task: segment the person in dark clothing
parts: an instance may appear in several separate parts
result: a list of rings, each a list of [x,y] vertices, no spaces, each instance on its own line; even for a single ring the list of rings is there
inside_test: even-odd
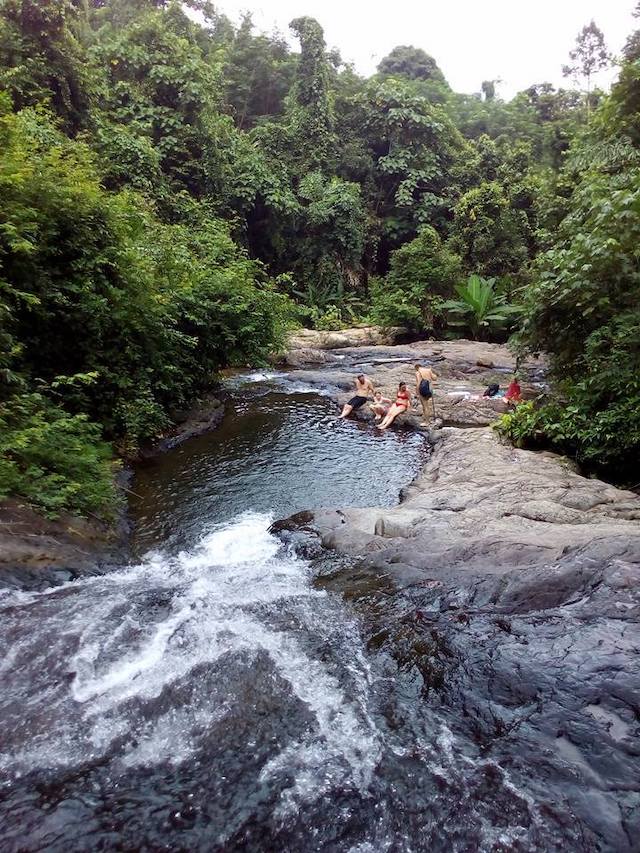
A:
[[[360,408],[367,402],[368,398],[374,394],[374,389],[371,381],[365,374],[361,374],[356,377],[355,383],[356,393],[344,406],[339,418],[345,418],[349,416],[351,412]]]
[[[435,406],[433,403],[433,391],[432,386],[437,379],[437,374],[430,367],[426,367],[416,364],[415,367],[417,394],[422,406],[424,421],[424,425],[426,425],[430,417],[428,410],[428,404],[431,399],[433,410],[435,414]]]

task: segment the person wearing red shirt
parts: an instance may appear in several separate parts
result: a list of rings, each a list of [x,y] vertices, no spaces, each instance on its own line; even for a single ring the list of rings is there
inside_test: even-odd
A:
[[[514,404],[522,401],[521,392],[521,387],[518,382],[517,377],[514,376],[511,382],[508,387],[507,391],[504,398],[506,402]]]

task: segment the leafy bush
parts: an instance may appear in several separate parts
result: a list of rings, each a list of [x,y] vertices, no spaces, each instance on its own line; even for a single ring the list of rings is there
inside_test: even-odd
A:
[[[442,307],[447,311],[447,322],[449,326],[455,326],[469,329],[473,338],[477,340],[485,333],[495,332],[506,327],[510,318],[519,313],[521,309],[517,306],[507,304],[505,295],[496,291],[496,284],[495,279],[485,279],[475,275],[471,275],[465,284],[458,284],[455,288],[460,300],[449,300],[443,303]],[[451,314],[455,315],[452,319]]]
[[[481,276],[498,276],[519,271],[529,258],[525,235],[529,232],[528,220],[525,213],[514,208],[504,188],[498,182],[484,182],[479,186],[470,190],[461,197],[455,208],[451,245],[460,255],[467,271],[476,270]]]
[[[281,346],[290,311],[290,301],[276,290],[258,262],[250,260],[231,238],[227,224],[208,216],[205,208],[191,204],[191,222],[169,224],[158,221],[152,206],[130,191],[109,193],[102,187],[91,152],[82,142],[67,140],[45,116],[29,109],[15,116],[7,111],[0,108],[0,312],[3,327],[0,336],[0,400],[7,399],[2,450],[2,494],[16,493],[51,512],[66,509],[81,513],[107,511],[113,504],[108,445],[101,443],[101,432],[125,454],[134,454],[142,441],[155,438],[170,425],[173,410],[183,407],[211,382],[218,368],[228,364],[264,363],[268,354]],[[19,388],[52,391],[56,396],[56,406],[38,394],[15,397]]]
[[[69,415],[38,393],[15,396],[0,406],[0,501],[10,495],[18,495],[43,510],[51,518],[63,510],[83,514],[95,514],[102,518],[112,519],[118,506],[118,498],[113,480],[112,448],[101,440],[101,431],[98,425],[90,422],[86,415]]]
[[[202,214],[188,224],[160,224],[147,204],[130,192],[107,193],[100,185],[90,153],[84,145],[63,139],[45,119],[27,113],[0,117],[0,132],[7,143],[0,158],[0,182],[4,203],[0,218],[0,305],[9,318],[9,332],[18,344],[13,360],[14,370],[49,383],[60,376],[92,373],[97,380],[84,387],[60,388],[61,400],[74,413],[83,412],[104,425],[106,434],[131,451],[141,441],[153,438],[167,427],[172,409],[186,404],[223,365],[259,362],[281,344],[290,303],[267,280],[259,263],[249,260],[231,239],[227,225]]]
[[[518,412],[513,426],[520,441],[539,440],[543,434],[553,444],[585,464],[627,481],[638,480],[640,450],[640,272],[637,261],[637,248],[640,241],[640,170],[633,166],[615,172],[585,172],[570,202],[570,212],[560,226],[555,246],[539,258],[535,283],[527,290],[525,322],[519,341],[530,351],[546,351],[550,357],[552,370],[564,401],[542,407],[534,416]]]
[[[452,295],[455,282],[460,274],[461,267],[459,258],[444,247],[439,236],[432,227],[424,227],[416,238],[395,251],[391,257],[390,270],[385,279],[374,279],[371,284],[372,319],[384,326],[404,326],[415,331],[433,330],[441,316],[445,297]]]
[[[637,248],[640,243],[640,169],[631,168],[616,174],[588,172],[571,198],[570,212],[560,225],[555,246],[540,256],[536,265],[536,275],[532,285],[526,292],[525,338],[532,349],[551,353],[554,371],[559,378],[569,375],[578,379],[585,373],[587,341],[593,333],[601,331],[622,314],[639,312],[640,272],[637,262]]]
[[[584,355],[580,360],[581,370],[559,382],[557,392],[541,405],[523,404],[512,413],[503,417],[498,427],[499,431],[522,447],[539,447],[550,445],[555,449],[574,458],[586,468],[635,486],[640,478],[640,324],[640,311],[632,311],[612,319],[609,324],[593,331],[584,344]]]

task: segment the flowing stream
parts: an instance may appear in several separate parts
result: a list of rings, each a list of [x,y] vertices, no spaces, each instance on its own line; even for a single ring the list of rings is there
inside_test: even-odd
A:
[[[558,849],[535,831],[536,819],[531,798],[468,745],[456,743],[444,717],[422,699],[418,675],[376,651],[362,639],[367,615],[349,603],[348,584],[335,591],[324,579],[336,571],[337,557],[312,564],[287,551],[269,531],[271,521],[307,507],[392,504],[423,463],[427,451],[419,435],[395,431],[383,435],[356,423],[335,421],[335,407],[326,398],[264,382],[237,382],[223,427],[141,468],[134,479],[135,561],[120,570],[39,593],[0,591],[1,631],[0,760],[0,849],[8,851],[167,850],[389,851]],[[379,614],[387,595],[373,580],[367,596]],[[390,622],[402,617],[395,603],[388,616]]]

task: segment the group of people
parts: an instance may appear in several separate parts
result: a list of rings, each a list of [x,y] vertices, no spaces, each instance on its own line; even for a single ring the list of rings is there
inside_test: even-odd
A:
[[[522,394],[521,387],[516,376],[514,376],[509,385],[506,392],[501,389],[498,383],[493,383],[488,386],[482,397],[495,398],[502,398],[505,402],[514,404],[522,401]]]
[[[353,412],[368,404],[380,429],[387,429],[398,416],[407,412],[411,404],[411,395],[405,382],[400,382],[395,400],[384,397],[380,391],[376,391],[370,378],[364,374],[360,374],[355,379],[356,393],[343,407],[340,418],[346,418]],[[430,417],[430,407],[435,419],[435,408],[432,385],[437,379],[437,375],[432,368],[415,364],[416,395],[421,404],[424,417],[423,427],[427,425]],[[482,397],[500,397],[508,404],[514,405],[522,400],[521,388],[516,376],[514,376],[506,391],[502,391],[498,384],[489,384]]]
[[[340,418],[346,418],[354,411],[368,403],[371,410],[380,429],[387,429],[399,415],[406,413],[409,409],[411,404],[411,395],[407,388],[407,383],[400,381],[395,400],[391,400],[383,396],[381,392],[375,390],[369,377],[364,374],[359,374],[355,379],[356,393],[344,406]],[[429,418],[429,401],[435,415],[432,385],[437,379],[437,374],[431,368],[414,364],[417,397],[421,403],[426,426]]]

